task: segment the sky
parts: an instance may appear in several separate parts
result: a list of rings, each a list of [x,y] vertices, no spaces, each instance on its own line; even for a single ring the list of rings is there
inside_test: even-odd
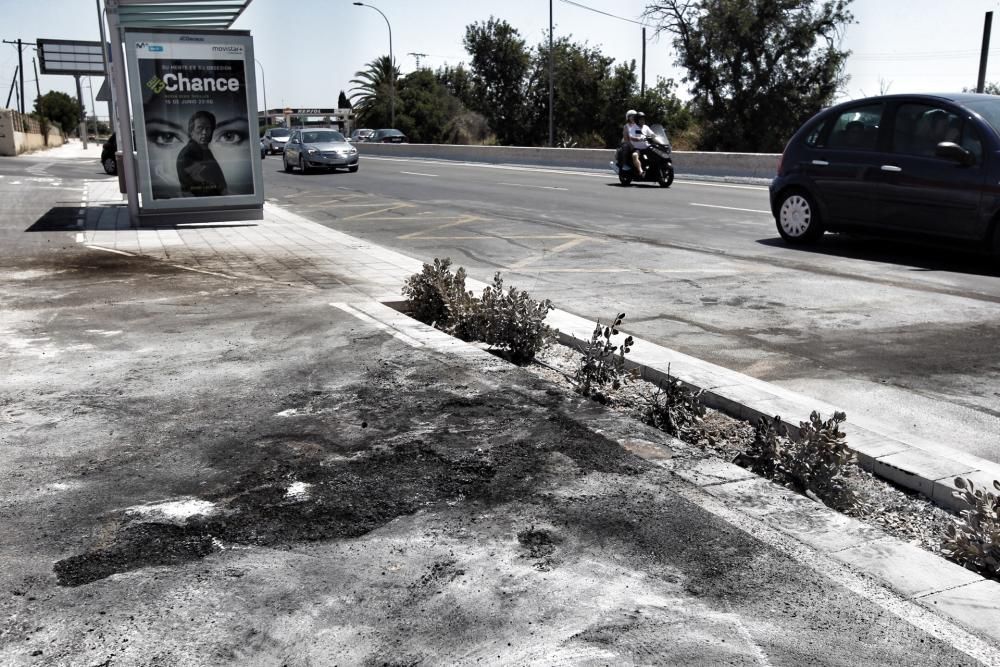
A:
[[[957,91],[976,84],[985,11],[997,11],[986,81],[1000,81],[1000,0],[854,0],[851,8],[856,20],[845,28],[840,48],[852,50],[845,69],[850,78],[838,101],[886,93]],[[354,6],[351,0],[254,0],[232,28],[251,31],[258,62],[258,99],[261,107],[266,96],[268,107],[335,107],[340,90],[350,93],[352,75],[377,57],[388,53],[389,37],[385,20],[371,8]],[[512,24],[532,47],[543,41],[549,24],[548,0],[365,0],[382,11],[391,22],[393,55],[404,74],[416,68],[416,53],[421,53],[422,66],[455,65],[469,59],[461,43],[466,25],[495,16]],[[617,62],[635,59],[641,65],[642,51],[641,15],[648,0],[552,0],[555,34],[593,45]],[[99,41],[96,0],[0,0],[0,38],[6,40],[47,38]],[[668,35],[655,38],[653,28],[647,29],[647,83],[664,76],[680,82],[685,72],[673,64],[677,57]],[[0,43],[0,104],[5,103],[17,62],[16,47]],[[60,90],[76,96],[72,76],[40,75],[41,91]],[[27,97],[34,99],[35,84],[31,64],[32,51],[25,51]],[[83,100],[90,110],[90,92],[84,79]],[[627,19],[621,20],[582,8],[579,4]],[[107,105],[98,102],[97,115],[107,116]],[[683,98],[689,97],[682,82],[677,94]],[[95,96],[101,82],[96,76],[92,82]]]

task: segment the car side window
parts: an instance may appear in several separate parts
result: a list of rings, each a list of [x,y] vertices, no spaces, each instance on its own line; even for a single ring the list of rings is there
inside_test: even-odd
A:
[[[299,141],[299,133],[297,132],[293,132],[289,140],[289,143],[298,143]]]
[[[816,147],[844,150],[875,151],[878,145],[878,136],[884,105],[879,103],[850,108],[842,112],[827,126],[828,130],[825,134],[825,143],[818,139]]]
[[[908,103],[900,105],[896,111],[893,136],[893,151],[898,153],[928,157],[935,157],[936,147],[940,142],[951,142],[961,145],[975,154],[978,161],[982,154],[982,144],[974,128],[958,114],[950,110],[929,104]]]

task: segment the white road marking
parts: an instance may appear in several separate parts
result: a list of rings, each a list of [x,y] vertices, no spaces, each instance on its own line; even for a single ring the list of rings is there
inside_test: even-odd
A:
[[[738,211],[743,212],[759,213],[764,214],[771,215],[772,211],[763,210],[742,208],[698,203],[692,203],[689,204],[692,206],[712,208]]]
[[[541,189],[556,190],[567,191],[568,188],[557,187],[553,186],[545,186],[524,184],[501,182],[497,185],[504,185],[518,187],[524,187]]]
[[[85,245],[89,249],[98,250],[113,253],[131,257],[137,256],[135,254],[119,250],[99,246],[91,245]]]
[[[433,177],[437,177],[440,175],[436,174],[422,173],[418,172],[400,171],[401,174],[414,175],[418,176]]]
[[[607,179],[613,176],[613,172],[577,171],[563,169],[502,165],[457,161],[446,161],[416,158],[389,158],[381,156],[365,156],[366,160],[397,162],[410,162],[457,167],[468,167],[514,171],[594,177],[595,178]],[[768,191],[768,186],[761,186],[695,181],[690,181],[678,179],[674,183],[679,184],[707,187],[715,187],[762,191]]]

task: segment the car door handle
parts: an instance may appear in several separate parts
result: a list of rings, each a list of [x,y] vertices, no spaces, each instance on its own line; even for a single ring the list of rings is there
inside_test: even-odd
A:
[[[881,168],[882,171],[891,172],[895,173],[902,172],[902,168],[894,165],[882,165]]]
[[[811,164],[815,166],[828,166],[829,162],[822,160],[812,160]]]

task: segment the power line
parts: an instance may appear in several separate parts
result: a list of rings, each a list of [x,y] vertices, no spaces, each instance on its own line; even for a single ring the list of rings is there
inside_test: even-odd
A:
[[[645,27],[649,27],[645,23],[603,11],[580,3],[573,0],[559,0],[562,2],[569,5],[616,19]]]

